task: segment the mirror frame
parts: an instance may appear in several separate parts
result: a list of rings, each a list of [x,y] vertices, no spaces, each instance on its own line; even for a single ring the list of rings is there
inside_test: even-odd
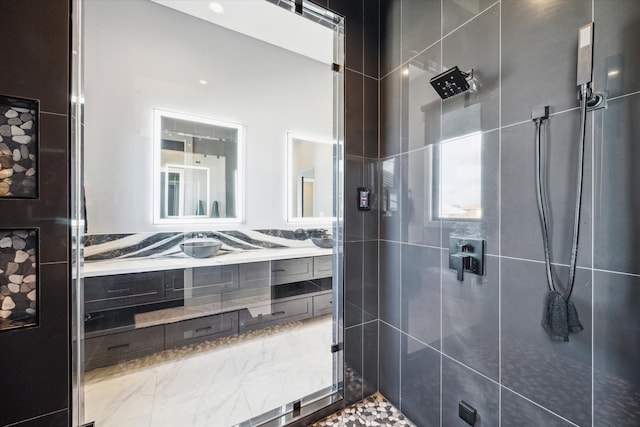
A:
[[[302,223],[310,223],[326,225],[331,223],[336,220],[335,212],[331,212],[332,216],[318,217],[302,217],[294,216],[294,212],[296,212],[296,208],[293,204],[293,195],[290,193],[294,183],[293,170],[293,144],[294,140],[301,140],[318,143],[328,144],[334,147],[332,167],[335,167],[335,162],[337,142],[332,139],[309,136],[295,133],[296,132],[287,132],[287,160],[286,183],[286,217],[287,223],[301,224]],[[333,193],[328,196],[333,201]],[[335,171],[332,171],[332,176],[335,176]],[[336,209],[335,202],[334,209]]]
[[[239,224],[244,222],[244,184],[245,180],[244,171],[244,125],[237,123],[223,121],[204,117],[181,113],[177,113],[159,109],[153,109],[153,128],[153,183],[154,193],[153,200],[154,224]],[[236,129],[238,133],[237,150],[237,163],[235,188],[237,216],[228,218],[194,217],[170,218],[161,218],[161,173],[163,169],[161,162],[162,117],[189,121],[217,126],[232,128]]]

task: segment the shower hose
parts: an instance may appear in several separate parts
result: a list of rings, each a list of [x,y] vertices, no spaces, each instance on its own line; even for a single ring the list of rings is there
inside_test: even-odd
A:
[[[551,267],[551,253],[549,231],[550,227],[549,223],[548,204],[546,180],[546,147],[542,143],[542,127],[543,119],[539,118],[535,120],[536,130],[535,158],[536,166],[536,190],[538,211],[541,224],[547,281],[550,291],[556,290]],[[586,123],[586,116],[588,87],[584,86],[581,89],[581,101],[580,110],[581,114],[580,131],[580,140],[578,152],[578,171],[572,242],[572,247],[568,282],[566,290],[563,295],[565,301],[569,299],[572,293],[574,285],[577,260],[582,196]]]

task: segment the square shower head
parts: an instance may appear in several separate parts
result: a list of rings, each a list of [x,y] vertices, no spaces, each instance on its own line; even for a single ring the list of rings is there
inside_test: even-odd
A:
[[[438,93],[442,99],[446,99],[457,94],[468,90],[470,86],[467,80],[467,73],[460,71],[458,67],[454,65],[454,67],[430,79],[430,83]]]

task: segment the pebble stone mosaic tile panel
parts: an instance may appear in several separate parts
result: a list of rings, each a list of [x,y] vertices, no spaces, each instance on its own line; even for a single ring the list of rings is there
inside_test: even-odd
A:
[[[0,230],[0,330],[37,325],[37,250],[38,238],[36,229],[10,230]]]
[[[38,123],[38,101],[0,96],[0,197],[33,198],[38,197],[36,171]]]
[[[405,426],[416,427],[413,423],[380,394],[376,393],[316,423],[311,427],[343,427],[366,426]]]

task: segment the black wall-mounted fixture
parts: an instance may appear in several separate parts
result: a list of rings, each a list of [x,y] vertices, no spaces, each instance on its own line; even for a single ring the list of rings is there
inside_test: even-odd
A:
[[[449,261],[449,268],[457,271],[457,280],[461,282],[464,278],[464,272],[480,275],[484,275],[484,262],[485,242],[481,239],[471,239],[462,237],[450,236]]]
[[[364,187],[360,187],[357,189],[358,193],[358,210],[363,211],[367,211],[371,210],[370,198],[371,192],[369,188]]]
[[[463,420],[468,424],[474,427],[477,419],[477,410],[472,407],[464,401],[459,401],[459,417]]]
[[[446,99],[455,95],[469,90],[471,86],[471,81],[473,78],[473,69],[468,72],[462,72],[456,65],[454,67],[430,79],[430,83],[442,99]]]

